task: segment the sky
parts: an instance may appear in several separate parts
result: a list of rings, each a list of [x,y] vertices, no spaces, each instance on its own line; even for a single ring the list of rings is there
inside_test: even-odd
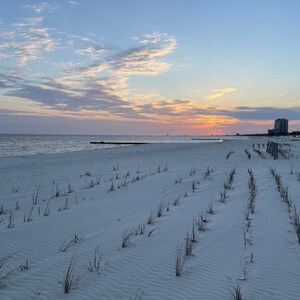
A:
[[[81,0],[36,1],[32,0],[1,0],[0,21],[0,133],[71,134],[202,135],[216,135],[242,133],[264,133],[273,126],[276,118],[289,118],[289,130],[300,130],[300,0]]]

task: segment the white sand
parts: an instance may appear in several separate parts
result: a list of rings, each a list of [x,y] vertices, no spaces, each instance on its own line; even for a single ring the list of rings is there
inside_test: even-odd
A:
[[[50,155],[39,155],[27,157],[0,157],[1,190],[0,203],[5,210],[0,216],[0,258],[10,254],[14,254],[0,270],[0,275],[16,269],[4,282],[5,286],[0,289],[0,299],[194,299],[232,299],[230,292],[239,284],[244,298],[249,300],[258,299],[300,299],[300,249],[287,206],[282,200],[268,168],[275,166],[296,205],[300,210],[300,184],[295,173],[300,171],[299,163],[300,147],[297,142],[291,142],[295,155],[289,160],[281,158],[275,162],[267,153],[265,160],[252,151],[252,143],[265,143],[266,139],[252,138],[209,144],[170,144],[148,145]],[[208,216],[207,231],[197,233],[198,242],[194,244],[193,255],[187,258],[180,277],[175,277],[175,259],[176,249],[184,247],[186,235],[191,231],[194,218],[206,210],[212,200],[216,213]],[[251,215],[251,241],[244,247],[243,229],[246,223],[243,212],[249,197],[247,167],[252,168],[257,186],[257,195],[255,199],[255,213]],[[64,293],[62,282],[72,256],[77,257],[73,286],[69,294]],[[227,174],[236,166],[236,173],[225,204],[218,202]],[[122,233],[145,223],[145,231],[143,235],[132,236],[128,247],[121,248]],[[100,266],[100,275],[87,269],[97,246],[104,253]],[[152,225],[146,224],[149,214],[156,211],[162,200],[169,205],[169,211],[165,211],[161,218],[156,217]],[[64,251],[59,251],[63,244],[72,240],[76,234],[80,239]],[[203,178],[207,165],[214,170],[207,179]],[[13,228],[8,228],[10,210],[14,215]],[[50,199],[50,216],[44,216],[45,207]],[[24,264],[29,259],[29,269],[21,271],[19,266]],[[26,221],[33,206],[32,220],[24,223],[24,213]],[[101,183],[89,188],[91,181],[95,183],[101,175]],[[253,157],[249,160],[244,152],[247,147]],[[180,206],[174,206],[173,201],[180,196]],[[242,280],[243,268],[247,271],[246,280]],[[231,151],[235,152],[226,161],[225,157]],[[74,192],[67,194],[69,183]],[[196,190],[192,191],[193,180],[196,184]],[[113,182],[114,191],[108,192]],[[175,184],[176,180],[181,178],[183,182]],[[54,198],[57,189],[61,194]],[[252,253],[254,262],[249,262]],[[291,165],[295,168],[291,175]],[[33,205],[33,197],[38,201]],[[16,210],[17,200],[20,208]],[[153,233],[148,237],[149,232],[154,229]],[[128,186],[121,186],[125,181]]]

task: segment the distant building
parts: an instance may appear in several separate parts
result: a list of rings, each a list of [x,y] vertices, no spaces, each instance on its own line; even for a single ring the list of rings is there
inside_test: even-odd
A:
[[[274,123],[274,129],[269,129],[268,132],[269,135],[288,135],[288,120],[283,118],[279,119],[276,119]]]
[[[274,133],[278,135],[287,135],[288,133],[288,120],[283,118],[279,119],[276,119],[275,122],[274,129]]]
[[[274,129],[268,129],[268,135],[274,135]]]

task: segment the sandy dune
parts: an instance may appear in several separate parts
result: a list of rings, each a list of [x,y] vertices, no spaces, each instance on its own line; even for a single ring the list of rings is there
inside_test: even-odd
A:
[[[234,299],[231,293],[239,285],[244,299],[252,300],[259,299],[298,300],[300,293],[300,246],[292,223],[294,214],[293,205],[300,209],[300,183],[298,179],[300,147],[297,142],[291,142],[292,157],[274,161],[270,155],[265,153],[265,139],[253,138],[203,144],[159,144],[48,155],[39,155],[24,157],[0,157],[1,194],[0,199],[0,259],[12,254],[0,269],[0,299],[192,299],[203,299],[207,300]],[[71,290],[66,294],[63,286],[67,269],[73,256],[75,260],[75,268]],[[289,199],[293,201],[290,209],[279,190],[269,168],[276,168],[277,174],[281,176],[281,189],[288,187]],[[252,171],[255,183],[254,212],[246,216],[250,196],[249,181],[249,167]],[[181,276],[175,275],[175,256],[182,249],[184,263]],[[190,239],[194,222],[196,242],[192,243],[192,254],[185,257],[186,241]],[[99,270],[93,265],[95,249],[99,250],[96,260],[102,255]],[[206,231],[198,231],[199,220],[202,213],[206,224]],[[231,186],[224,189],[229,175],[235,169]],[[122,235],[127,232],[130,236],[127,244],[122,248]],[[225,203],[220,203],[220,193],[226,191]],[[207,214],[207,208],[212,203],[215,214]],[[161,217],[156,217],[159,205],[163,208]],[[257,150],[263,153],[265,159],[252,149],[254,143]],[[146,224],[151,213],[154,219],[152,224]],[[251,153],[251,160],[246,157],[245,148]],[[89,260],[92,264],[91,272]]]

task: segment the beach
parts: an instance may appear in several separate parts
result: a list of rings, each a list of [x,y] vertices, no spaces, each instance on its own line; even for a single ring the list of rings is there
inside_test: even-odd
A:
[[[268,137],[250,137],[207,143],[180,143],[150,144],[41,155],[0,156],[1,193],[0,198],[0,258],[8,258],[0,271],[0,299],[194,299],[208,300],[233,299],[236,289],[240,289],[244,299],[284,299],[299,300],[300,248],[294,226],[295,206],[297,211],[300,207],[299,190],[299,166],[300,144],[288,138],[273,139],[277,142],[288,144],[285,158],[282,154],[277,161],[265,151]],[[66,276],[71,265],[71,287],[66,294]]]

